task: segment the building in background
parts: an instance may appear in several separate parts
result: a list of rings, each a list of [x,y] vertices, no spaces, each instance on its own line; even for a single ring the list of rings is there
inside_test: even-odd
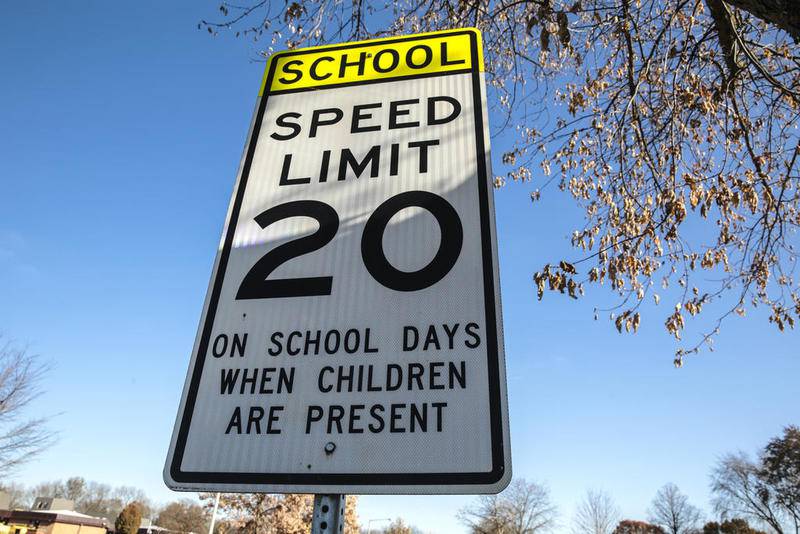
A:
[[[73,511],[73,502],[65,499],[37,497],[32,508],[28,510],[8,510],[9,499],[0,497],[0,534],[106,534],[108,525],[104,519],[83,514]]]

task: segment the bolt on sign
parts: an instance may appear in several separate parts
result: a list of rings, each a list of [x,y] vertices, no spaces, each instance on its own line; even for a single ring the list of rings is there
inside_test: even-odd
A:
[[[166,484],[176,490],[327,493],[498,493],[511,478],[503,345],[481,38],[477,30],[465,29],[280,52],[270,57],[213,270],[164,472]]]

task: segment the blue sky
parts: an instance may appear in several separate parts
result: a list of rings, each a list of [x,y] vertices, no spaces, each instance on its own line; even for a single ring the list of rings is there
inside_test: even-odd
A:
[[[161,472],[212,263],[263,69],[248,42],[225,36],[213,38],[195,28],[199,19],[214,12],[217,4],[196,2],[74,3],[19,2],[6,6],[0,49],[0,329],[54,364],[32,413],[55,414],[52,426],[60,432],[59,443],[19,472],[15,481],[29,483],[78,475],[111,484],[138,486],[159,502],[181,497],[163,486]],[[649,501],[660,486],[673,481],[709,514],[708,471],[718,456],[733,450],[755,451],[786,424],[800,424],[797,333],[778,334],[760,315],[728,323],[713,351],[689,359],[681,371],[671,365],[674,348],[662,325],[665,308],[645,316],[638,336],[619,335],[607,321],[592,321],[592,307],[606,296],[596,289],[579,303],[552,295],[537,303],[530,274],[543,263],[570,254],[568,235],[579,213],[555,190],[534,206],[528,196],[535,185],[510,184],[496,193],[514,471],[517,476],[547,484],[567,526],[575,505],[587,488],[603,488],[614,496],[626,517],[644,518]],[[469,496],[363,497],[360,507],[361,520],[400,516],[430,532],[461,532],[454,512],[472,500]],[[507,139],[493,138],[496,166]]]

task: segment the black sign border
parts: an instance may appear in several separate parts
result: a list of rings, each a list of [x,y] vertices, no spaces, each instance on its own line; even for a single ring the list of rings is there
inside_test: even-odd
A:
[[[469,35],[472,67],[468,69],[429,74],[338,84],[321,87],[276,91],[275,94],[336,88],[367,83],[380,83],[400,80],[468,73],[472,73],[473,103],[475,121],[485,309],[491,441],[492,470],[487,472],[399,473],[266,473],[182,471],[181,467],[204,364],[213,326],[238,219],[268,99],[277,61],[271,61],[256,119],[254,123],[239,184],[228,224],[222,251],[214,278],[211,295],[184,407],[170,467],[170,476],[175,483],[232,485],[331,486],[341,485],[362,486],[487,485],[499,482],[505,473],[502,412],[495,294],[493,238],[489,209],[489,188],[487,171],[477,30],[464,29],[446,35]],[[366,43],[315,48],[307,50],[279,52],[282,57],[361,47]],[[441,39],[443,35],[439,34],[386,39],[384,43],[437,39]]]

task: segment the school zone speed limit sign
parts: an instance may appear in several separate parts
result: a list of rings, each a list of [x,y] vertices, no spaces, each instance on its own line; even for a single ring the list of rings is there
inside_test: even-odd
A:
[[[479,31],[466,29],[281,52],[270,57],[214,266],[164,471],[166,485],[176,490],[323,493],[495,493],[507,485],[511,476],[504,361],[482,53]]]

